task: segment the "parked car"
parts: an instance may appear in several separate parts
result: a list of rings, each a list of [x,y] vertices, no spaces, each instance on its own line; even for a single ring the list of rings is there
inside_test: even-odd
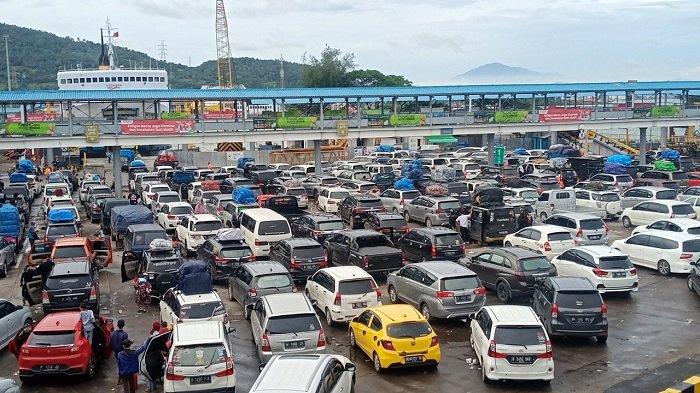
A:
[[[449,216],[451,211],[459,209],[461,205],[458,199],[452,197],[442,196],[421,196],[414,199],[409,203],[404,205],[404,216],[407,222],[416,221],[424,224],[428,227],[435,226],[449,226]]]
[[[220,282],[227,281],[229,276],[242,264],[248,263],[255,260],[252,250],[244,240],[222,240],[214,236],[206,239],[201,246],[197,248],[197,259],[207,262],[210,266],[214,282]]]
[[[341,202],[338,208],[339,215],[344,222],[348,223],[351,229],[359,228],[370,212],[383,212],[385,209],[380,199],[377,197],[369,195],[350,195]]]
[[[506,236],[503,243],[505,247],[511,247],[513,246],[525,248],[542,254],[549,259],[576,245],[574,238],[568,230],[559,226],[553,225],[538,225],[524,228],[515,233]]]
[[[627,254],[634,265],[655,269],[662,275],[669,275],[673,273],[688,273],[690,269],[690,261],[697,261],[700,256],[700,240],[697,236],[663,231],[650,231],[630,236],[630,238],[617,240],[610,246]]]
[[[632,231],[632,235],[644,232],[653,231],[663,231],[676,232],[694,235],[700,235],[700,222],[694,219],[686,218],[671,218],[669,219],[663,219],[655,221],[648,225],[644,226],[638,226]]]
[[[334,186],[338,184],[338,179],[333,176],[320,176],[312,175],[302,181],[302,185],[305,189],[308,196],[315,199],[319,196],[321,189],[325,187],[330,187]]]
[[[690,263],[691,267],[690,272],[687,279],[687,285],[689,290],[695,293],[700,296],[700,264],[696,261],[691,261]]]
[[[415,190],[405,190],[387,189],[379,195],[385,210],[395,213],[403,214],[405,205],[421,195],[419,191]]]
[[[183,217],[176,228],[177,238],[183,244],[187,251],[194,253],[205,241],[207,237],[214,236],[218,230],[222,228],[222,223],[218,218],[210,214],[194,214]]]
[[[136,257],[133,252],[125,252],[122,257],[122,264],[121,268],[122,282],[132,281],[137,277],[144,278],[151,286],[150,296],[157,299],[161,297],[170,289],[176,286],[178,281],[178,270],[184,261],[179,251],[173,247],[169,240],[160,240],[161,244],[153,243],[145,250],[140,258]]]
[[[356,367],[351,361],[342,355],[319,354],[315,355],[275,355],[267,362],[251,388],[250,393],[261,393],[273,391],[284,392],[314,393],[323,391],[331,393],[348,392],[354,392]],[[290,374],[289,370],[296,370]]]
[[[369,307],[381,305],[381,291],[372,277],[364,270],[356,266],[337,267],[323,268],[314,273],[308,280],[305,287],[305,293],[312,302],[324,315],[328,326],[332,326],[337,322],[346,322],[352,319]]]
[[[576,190],[569,188],[565,189],[560,189],[542,192],[535,204],[535,210],[542,223],[550,216],[559,213],[586,213],[605,218],[619,214],[620,208],[619,202],[612,201],[610,202],[601,202],[601,204],[589,207],[577,205]]]
[[[395,270],[403,266],[402,254],[400,250],[396,249],[391,242],[383,235],[374,231],[362,230],[347,230],[328,236],[325,241],[325,245],[328,255],[328,261],[330,266],[346,266],[351,265],[358,266],[371,273],[384,274]]]
[[[521,200],[526,202],[533,203],[539,198],[539,194],[536,189],[527,187],[517,188],[512,188],[506,187],[502,188],[504,200],[507,201],[519,201]]]
[[[124,241],[124,252],[133,252],[139,259],[143,252],[149,248],[152,241],[158,239],[169,239],[170,237],[165,230],[161,226],[154,224],[139,224],[135,225],[130,225],[127,229]]]
[[[223,304],[217,292],[213,291],[209,293],[190,295],[186,295],[181,291],[173,288],[165,292],[159,303],[160,313],[160,320],[167,322],[171,327],[177,324],[210,320],[221,321],[227,329],[229,325],[229,317]]]
[[[338,207],[343,200],[350,196],[350,192],[346,189],[338,187],[331,187],[327,188],[322,188],[317,199],[317,210],[329,213],[334,213],[338,212]]]
[[[290,272],[295,281],[304,281],[318,270],[328,266],[327,256],[324,249],[316,240],[309,238],[293,238],[279,241],[275,243],[271,246],[269,256],[270,260],[279,262]]]
[[[5,348],[15,337],[22,330],[29,327],[35,322],[31,311],[29,307],[22,305],[16,305],[6,299],[0,299],[0,349]]]
[[[367,214],[364,223],[364,229],[373,230],[385,234],[392,242],[396,242],[402,236],[409,232],[409,228],[408,224],[402,215],[397,213],[377,212],[372,212]]]
[[[240,304],[244,309],[244,315],[246,319],[250,319],[251,308],[248,307],[264,296],[277,293],[291,293],[296,291],[291,275],[284,266],[277,262],[271,261],[255,261],[239,265],[229,277],[227,287],[229,300],[234,300]]]
[[[344,223],[337,215],[324,213],[317,213],[315,214],[308,214],[299,218],[290,224],[293,236],[296,238],[301,238],[306,237],[316,239],[322,246],[326,238],[326,237],[341,230],[345,229]]]
[[[414,262],[432,260],[449,260],[456,261],[464,256],[465,252],[465,244],[459,233],[451,229],[444,227],[437,226],[428,228],[416,228],[412,230],[398,240],[397,247],[402,250],[404,258],[408,261]]]
[[[477,254],[473,257],[460,260],[460,264],[463,260],[465,266],[476,273],[481,280],[484,287],[496,290],[497,297],[503,302],[507,302],[516,296],[522,296],[529,297],[534,290],[535,284],[542,281],[545,277],[556,276],[556,269],[544,255],[531,250],[517,247],[503,247],[501,248],[489,248]]]
[[[223,223],[225,227],[234,228],[238,228],[240,225],[240,218],[243,212],[248,209],[254,208],[258,208],[260,206],[256,203],[244,204],[237,203],[232,201],[226,204],[223,211],[218,214]]]
[[[93,268],[90,262],[86,261],[77,261],[75,262],[65,262],[54,265],[46,280],[42,294],[42,307],[45,314],[58,311],[75,309],[79,309],[82,304],[86,304],[88,308],[92,310],[97,316],[99,313],[99,300],[100,292],[97,272]]]
[[[186,202],[171,202],[167,203],[163,203],[158,210],[156,216],[156,222],[167,231],[175,230],[180,221],[186,216],[194,213],[192,206]]]
[[[685,202],[674,200],[658,200],[654,201],[642,202],[633,207],[624,209],[621,218],[622,223],[625,228],[630,228],[634,226],[647,225],[657,220],[672,218],[688,218],[695,219],[697,216],[692,206]]]
[[[401,301],[408,303],[420,310],[425,319],[429,321],[433,318],[470,318],[484,305],[486,298],[486,291],[476,274],[466,267],[450,261],[432,261],[426,262],[414,263],[388,275],[387,280],[387,289],[390,301],[395,304]]]
[[[551,262],[556,267],[558,276],[582,277],[592,282],[597,290],[602,293],[615,292],[623,292],[630,293],[638,290],[639,280],[636,269],[632,264],[628,255],[608,246],[582,246],[572,248],[553,258]]]
[[[496,306],[484,306],[470,322],[470,344],[475,353],[481,367],[482,381],[487,384],[492,380],[538,380],[551,381],[554,377],[554,364],[552,346],[548,335],[540,319],[530,307],[524,306],[500,305]]]
[[[669,172],[665,171],[650,170],[645,172],[640,175],[636,182],[636,185],[643,186],[653,186],[670,188],[676,190],[683,189],[688,186],[688,177],[686,173],[682,171]]]
[[[286,239],[292,238],[291,228],[288,221],[280,214],[272,210],[265,208],[245,210],[241,216],[240,228],[246,242],[250,247],[256,257],[267,257],[270,251],[270,247],[272,243]]]
[[[572,234],[577,245],[585,245],[608,244],[608,228],[601,218],[593,215],[582,213],[561,213],[555,214],[545,220],[543,224],[558,226],[565,229]]]
[[[620,198],[621,200],[621,207],[624,209],[635,205],[640,202],[647,201],[654,199],[661,200],[673,200],[677,199],[678,192],[679,191],[663,187],[634,187],[627,190],[622,193]]]
[[[115,197],[102,200],[102,208],[101,213],[100,228],[105,235],[110,235],[111,231],[110,222],[111,224],[111,209],[118,206],[125,206],[130,204],[129,200],[124,198],[113,198]]]
[[[634,181],[629,174],[616,175],[612,174],[600,173],[592,176],[589,180],[592,181],[597,181],[610,186],[615,187],[621,190],[625,190],[634,186]]]
[[[436,369],[441,360],[441,351],[438,337],[430,325],[420,313],[413,306],[396,304],[373,307],[365,311],[351,321],[349,325],[350,343],[351,348],[358,348],[372,359],[375,372],[380,373],[387,369],[417,366],[427,366]]]
[[[539,192],[555,190],[560,188],[560,187],[555,174],[554,173],[543,173],[535,173],[523,175],[521,179],[529,184]]]

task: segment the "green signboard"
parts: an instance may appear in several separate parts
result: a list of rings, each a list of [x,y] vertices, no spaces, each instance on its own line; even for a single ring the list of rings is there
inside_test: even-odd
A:
[[[389,124],[392,126],[416,126],[425,125],[426,116],[422,114],[396,114],[389,117]]]
[[[35,136],[45,136],[50,135],[54,132],[55,128],[55,123],[38,122],[36,123],[10,123],[5,126],[7,135]]]
[[[494,149],[494,164],[497,165],[502,165],[504,164],[505,154],[505,147],[503,146],[496,146]]]
[[[191,118],[189,114],[185,112],[166,112],[161,114],[161,119],[171,120],[178,119],[186,119]]]
[[[298,117],[281,117],[277,118],[277,127],[284,129],[294,129],[315,128],[316,117],[304,116],[300,116]]]
[[[494,123],[522,123],[527,121],[528,115],[528,111],[496,111],[494,115]]]
[[[666,105],[664,106],[656,106],[652,107],[650,113],[651,117],[655,118],[676,117],[680,117],[681,113],[681,106],[676,106]]]

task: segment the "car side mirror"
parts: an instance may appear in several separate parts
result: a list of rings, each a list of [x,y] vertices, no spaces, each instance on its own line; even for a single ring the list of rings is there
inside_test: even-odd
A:
[[[259,371],[261,371],[266,367],[267,363],[266,362],[264,363],[260,363],[259,366]]]
[[[235,327],[228,327],[227,329],[227,333],[230,334],[235,333],[236,331]]]
[[[23,309],[25,307],[22,305],[16,305],[15,309],[18,311]]]
[[[344,371],[353,372],[353,374],[356,370],[356,366],[352,363],[346,363],[344,369],[346,370]]]

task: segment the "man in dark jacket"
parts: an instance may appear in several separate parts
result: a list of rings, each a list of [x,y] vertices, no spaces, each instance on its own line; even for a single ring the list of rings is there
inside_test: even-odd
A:
[[[137,384],[136,375],[139,371],[139,355],[145,351],[149,342],[150,338],[136,350],[132,350],[131,347],[134,341],[127,339],[122,343],[123,349],[117,356],[118,363],[119,383],[122,385],[124,393],[135,393]]]
[[[117,321],[117,328],[112,334],[110,339],[111,341],[111,347],[115,358],[118,362],[118,355],[123,349],[123,342],[128,338],[128,334],[123,330],[125,325],[125,321],[121,319]]]

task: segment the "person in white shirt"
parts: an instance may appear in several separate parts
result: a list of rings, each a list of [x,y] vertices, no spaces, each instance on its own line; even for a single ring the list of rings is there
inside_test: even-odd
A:
[[[95,319],[94,314],[92,310],[88,309],[86,304],[81,304],[80,309],[80,317],[83,327],[84,334],[88,342],[92,345],[92,339]]]
[[[466,211],[456,218],[456,225],[464,242],[469,242],[469,234],[470,216],[469,212]]]

